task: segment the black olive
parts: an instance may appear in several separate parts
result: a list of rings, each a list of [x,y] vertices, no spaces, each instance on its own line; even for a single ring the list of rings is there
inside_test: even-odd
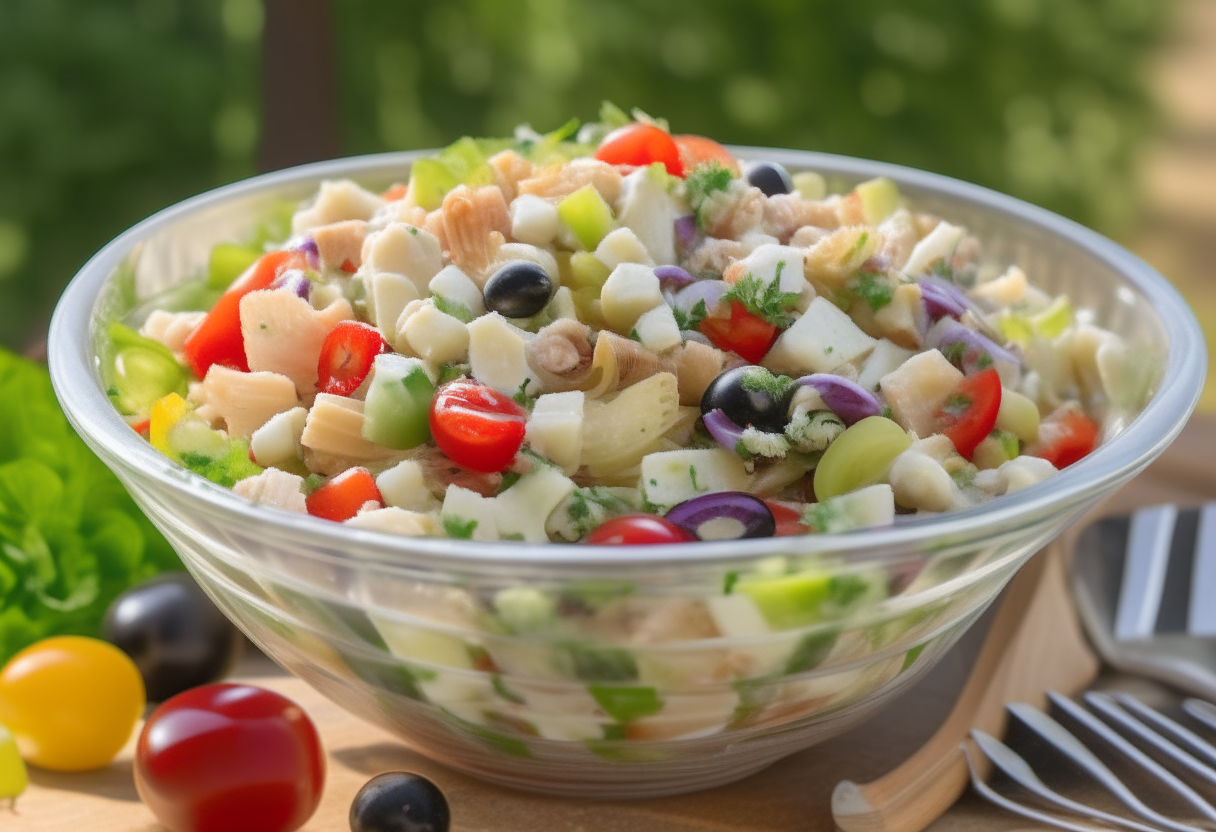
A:
[[[441,790],[425,777],[411,773],[389,772],[374,777],[361,788],[352,802],[349,818],[351,832],[447,832],[450,825],[450,813],[448,804]]]
[[[540,312],[550,301],[555,287],[545,268],[531,261],[518,260],[509,262],[497,270],[485,283],[483,291],[486,309],[510,318],[528,318]]]
[[[749,183],[758,188],[767,196],[791,193],[794,189],[792,178],[783,165],[773,162],[755,162],[746,167],[746,178]]]
[[[188,689],[224,678],[238,657],[243,641],[241,634],[224,616],[187,573],[175,572],[156,577],[119,595],[108,609],[103,622],[103,636],[131,657],[143,676],[149,701],[160,702]]]
[[[722,372],[706,389],[701,400],[701,410],[703,415],[714,409],[721,409],[727,417],[741,427],[752,426],[759,430],[777,433],[782,432],[788,421],[788,408],[795,388],[787,382],[786,390],[782,391],[778,379],[761,366],[743,366]]]

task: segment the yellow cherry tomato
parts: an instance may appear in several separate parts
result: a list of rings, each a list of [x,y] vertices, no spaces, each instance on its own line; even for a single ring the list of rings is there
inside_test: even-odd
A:
[[[127,655],[107,642],[79,636],[63,636],[46,639],[19,652],[0,671],[0,721],[11,730],[22,756],[33,765],[56,771],[83,771],[106,766],[126,743],[144,709],[146,701],[144,685],[138,669]]]
[[[15,803],[16,799],[25,789],[28,784],[28,774],[19,753],[12,735],[4,726],[0,724],[0,798],[8,798]]]

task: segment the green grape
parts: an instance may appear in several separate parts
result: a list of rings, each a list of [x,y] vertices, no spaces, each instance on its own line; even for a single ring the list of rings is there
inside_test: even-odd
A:
[[[895,421],[879,416],[872,416],[858,422],[844,431],[826,450],[815,472],[814,487],[817,498],[821,501],[884,481],[892,462],[913,443],[911,438]]]

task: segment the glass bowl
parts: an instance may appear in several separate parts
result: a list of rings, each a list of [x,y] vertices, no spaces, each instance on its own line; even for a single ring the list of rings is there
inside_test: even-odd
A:
[[[144,442],[110,405],[95,366],[98,329],[116,317],[138,324],[141,301],[201,274],[214,243],[242,239],[277,203],[307,198],[324,178],[350,177],[374,189],[404,179],[417,152],[366,156],[306,166],[238,182],[165,209],[117,238],[88,262],[65,291],[50,326],[49,361],[54,387],[73,426],[121,480],[216,602],[265,652],[341,706],[393,732],[418,751],[461,770],[508,786],[579,796],[640,797],[703,789],[741,778],[863,721],[931,667],[1027,559],[1081,513],[1146,467],[1179,433],[1198,399],[1207,361],[1201,331],[1184,301],[1161,275],[1118,245],[1071,221],[998,193],[929,173],[838,156],[784,150],[736,149],[741,156],[780,161],[792,171],[819,170],[838,189],[881,174],[895,180],[913,205],[965,225],[983,241],[986,258],[1019,265],[1050,292],[1064,292],[1139,350],[1161,357],[1156,389],[1146,408],[1090,456],[1045,482],[967,511],[903,518],[895,526],[849,533],[651,547],[596,547],[393,537],[252,504],[175,465]]]

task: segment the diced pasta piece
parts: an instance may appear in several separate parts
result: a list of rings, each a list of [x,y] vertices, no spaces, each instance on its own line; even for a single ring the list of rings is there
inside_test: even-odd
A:
[[[671,373],[657,373],[627,388],[610,401],[589,400],[585,403],[580,461],[583,468],[593,476],[609,476],[636,466],[663,441],[663,437],[679,420],[679,398],[676,379]]]
[[[603,238],[595,249],[594,256],[611,271],[622,263],[636,263],[651,267],[655,264],[644,244],[632,230],[626,227],[621,227],[610,232]]]
[[[295,408],[298,404],[295,385],[290,378],[274,372],[242,372],[216,364],[210,368],[203,382],[203,393],[207,403],[224,419],[228,435],[248,437],[275,415]]]
[[[510,216],[502,193],[497,186],[486,186],[475,189],[460,185],[446,195],[441,206],[449,259],[471,278],[484,284],[487,266],[494,261],[497,250],[504,242],[511,229]]]
[[[315,228],[310,233],[317,246],[319,257],[323,268],[338,269],[353,271],[360,266],[362,259],[362,247],[368,232],[368,223],[362,220],[348,220]]]
[[[288,377],[295,383],[298,394],[305,399],[316,392],[320,351],[326,335],[341,321],[354,319],[353,310],[347,300],[338,300],[322,310],[315,310],[308,302],[289,291],[259,290],[250,293],[240,300],[241,331],[250,370],[277,372]]]
[[[518,183],[533,175],[533,164],[514,150],[505,150],[491,157],[488,162],[494,171],[497,183],[507,202],[513,201],[518,196]]]
[[[322,182],[315,202],[309,207],[296,212],[292,218],[292,234],[299,234],[317,227],[351,219],[368,220],[384,205],[384,199],[366,190],[349,180],[338,180]]]
[[[552,199],[567,196],[588,184],[592,185],[609,205],[615,205],[621,194],[622,176],[614,167],[597,159],[573,159],[569,164],[549,166],[538,171],[534,177],[518,182],[518,194],[531,194]]]
[[[348,460],[355,464],[391,458],[396,452],[373,443],[362,436],[364,402],[358,400],[329,394],[318,394],[309,412],[300,443],[307,449],[336,458]]]
[[[167,312],[163,310],[155,310],[149,315],[139,333],[161,343],[173,352],[180,352],[184,341],[206,316],[205,312],[198,311],[186,312]]]
[[[302,477],[274,468],[268,468],[259,474],[239,481],[233,486],[233,492],[255,503],[277,507],[294,512],[307,513]]]
[[[390,272],[407,277],[414,283],[420,297],[426,293],[428,282],[443,268],[443,259],[440,241],[428,231],[401,223],[391,223],[383,229],[367,236],[363,244],[362,257],[364,270],[369,273]]]
[[[880,247],[881,239],[877,231],[866,226],[846,226],[835,231],[806,250],[804,261],[804,276],[821,294],[834,295],[843,289],[848,280]]]
[[[511,236],[520,242],[538,246],[544,246],[550,244],[557,233],[560,223],[557,208],[553,203],[541,197],[529,194],[517,196],[510,204],[511,226]]]
[[[300,440],[306,423],[308,412],[305,407],[296,407],[271,417],[251,435],[250,448],[256,463],[264,467],[274,466],[281,467],[299,464],[302,459],[301,444]]]

